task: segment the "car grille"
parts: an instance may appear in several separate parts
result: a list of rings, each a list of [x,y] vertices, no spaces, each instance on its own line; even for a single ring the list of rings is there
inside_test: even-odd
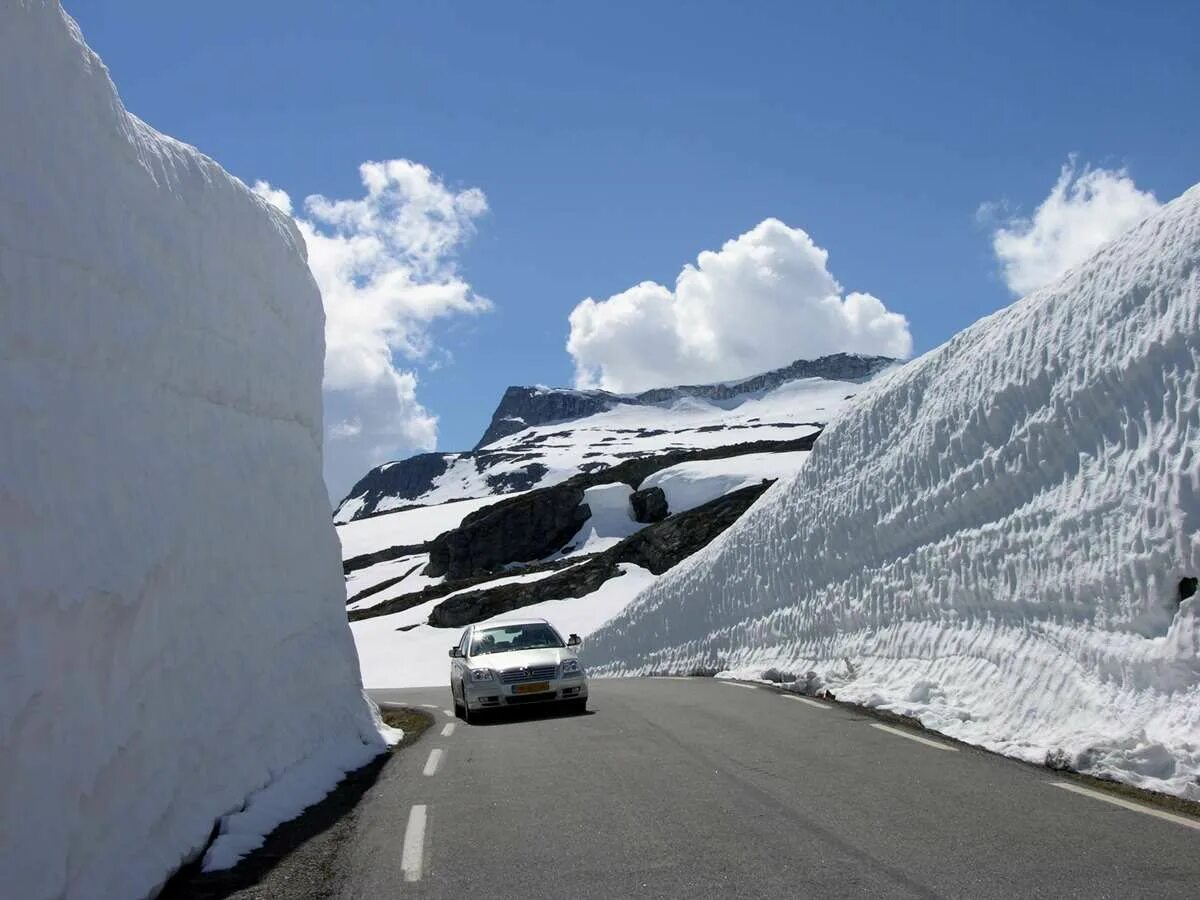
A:
[[[512,668],[504,670],[500,673],[500,679],[503,684],[511,684],[534,681],[555,679],[558,666],[552,664],[530,667]]]
[[[517,695],[505,697],[506,704],[513,705],[542,702],[555,700],[557,696],[554,691],[527,695]]]

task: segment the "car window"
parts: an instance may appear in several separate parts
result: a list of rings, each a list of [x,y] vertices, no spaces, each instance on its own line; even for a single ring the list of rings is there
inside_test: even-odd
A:
[[[552,627],[545,623],[529,623],[520,625],[498,626],[475,630],[472,637],[470,656],[519,650],[564,647],[562,639]]]

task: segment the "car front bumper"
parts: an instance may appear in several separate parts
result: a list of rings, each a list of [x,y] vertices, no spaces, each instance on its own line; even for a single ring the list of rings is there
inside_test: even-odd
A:
[[[529,683],[504,684],[498,681],[476,682],[464,682],[464,697],[469,710],[495,709],[544,703],[587,699],[588,693],[587,676],[573,675],[546,680],[547,689],[531,693],[520,691],[521,687],[527,687]]]

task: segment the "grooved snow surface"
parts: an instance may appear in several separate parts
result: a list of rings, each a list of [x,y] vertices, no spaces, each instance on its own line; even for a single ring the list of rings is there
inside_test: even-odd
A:
[[[4,423],[0,475],[0,895],[21,899],[148,896],[181,863],[204,848],[215,820],[232,812],[208,862],[225,863],[385,746],[376,720],[364,699],[343,604],[339,556],[321,476],[322,310],[295,227],[199,152],[158,133],[124,111],[104,68],[56,3],[27,0],[0,4],[0,422]]]
[[[1053,285],[972,326],[940,348],[870,384],[823,435],[794,481],[768,494],[714,543],[662,577],[591,641],[590,656],[610,673],[684,670],[695,664],[716,664],[752,677],[772,665],[814,675],[842,697],[906,713],[947,734],[1041,763],[1049,754],[1081,769],[1200,800],[1200,597],[1177,601],[1180,577],[1200,575],[1200,187],[1195,187]]]

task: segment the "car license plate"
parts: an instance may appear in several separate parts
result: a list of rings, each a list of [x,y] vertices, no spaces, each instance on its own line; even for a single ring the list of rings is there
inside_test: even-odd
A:
[[[543,692],[549,690],[550,686],[548,682],[535,682],[533,683],[521,684],[514,687],[514,694],[525,694]]]

